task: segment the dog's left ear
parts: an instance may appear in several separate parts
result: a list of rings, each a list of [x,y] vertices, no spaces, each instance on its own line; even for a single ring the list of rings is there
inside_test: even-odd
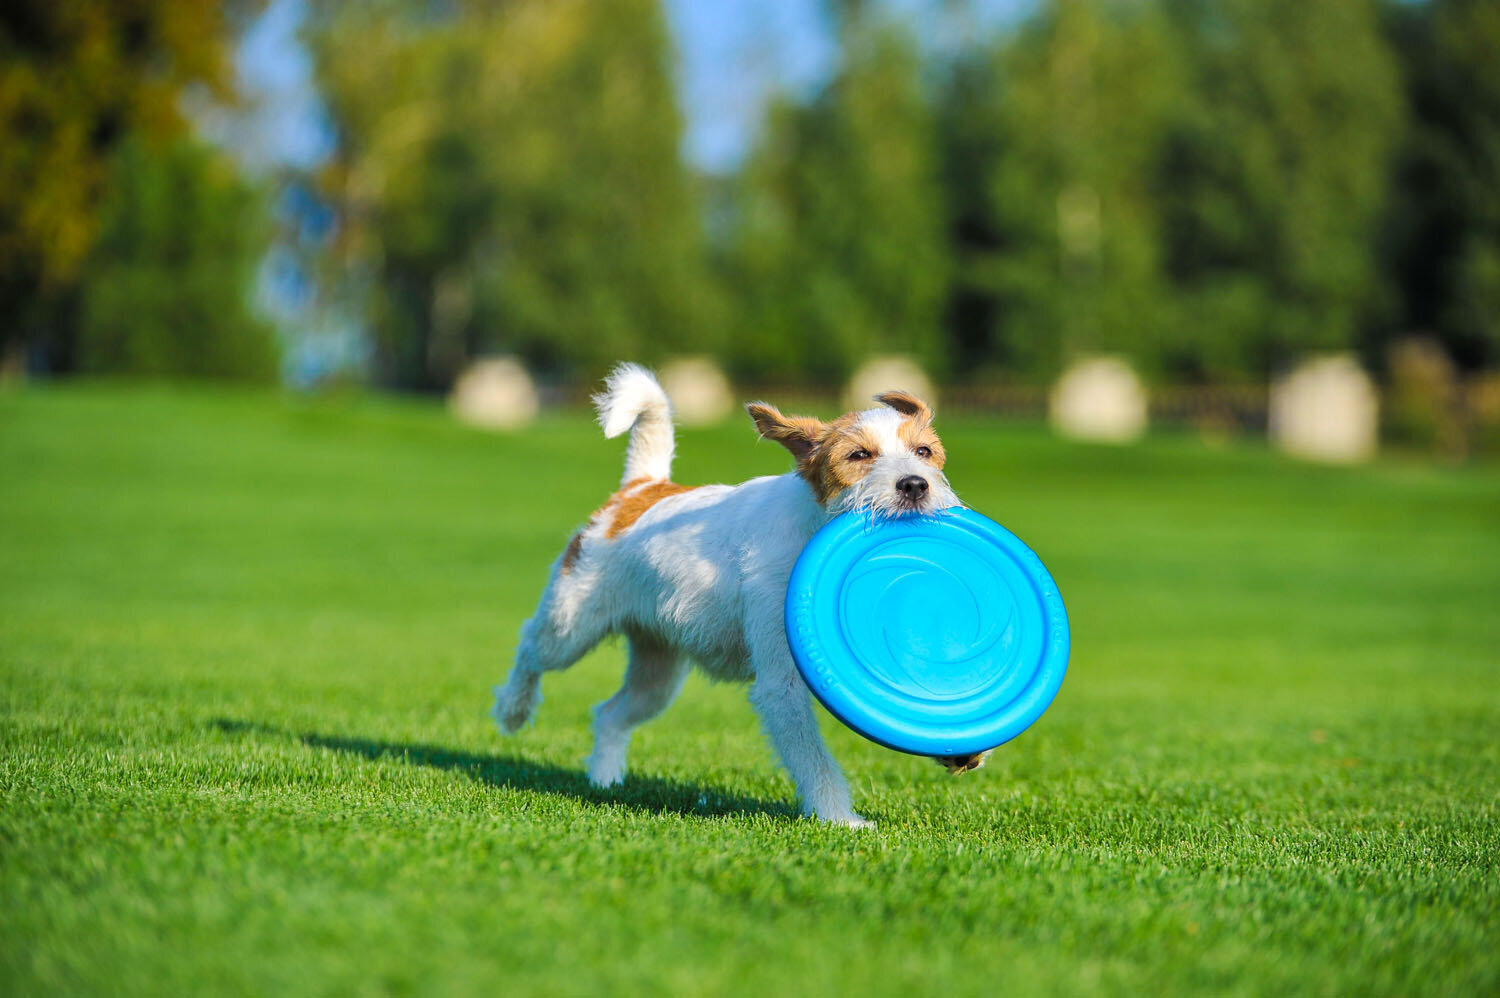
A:
[[[826,430],[825,424],[812,417],[785,416],[775,407],[763,402],[752,402],[745,407],[762,437],[774,440],[786,448],[800,464],[808,457]]]
[[[893,409],[904,415],[914,417],[922,421],[930,421],[933,417],[933,411],[927,403],[917,396],[909,392],[897,390],[885,392],[874,397],[876,401]]]

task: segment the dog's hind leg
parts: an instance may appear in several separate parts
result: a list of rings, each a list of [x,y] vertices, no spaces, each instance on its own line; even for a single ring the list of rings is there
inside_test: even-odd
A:
[[[656,716],[669,705],[681,689],[689,668],[687,660],[658,638],[634,634],[630,639],[629,660],[624,680],[618,692],[595,709],[595,747],[588,764],[589,779],[595,786],[606,787],[622,782],[626,767],[626,753],[633,728]]]
[[[535,615],[522,625],[515,663],[506,683],[495,687],[495,703],[491,713],[502,733],[513,733],[528,722],[541,700],[540,679],[543,672],[567,669],[603,639],[607,633],[594,614],[577,612],[565,613],[557,598],[556,587],[550,585]]]

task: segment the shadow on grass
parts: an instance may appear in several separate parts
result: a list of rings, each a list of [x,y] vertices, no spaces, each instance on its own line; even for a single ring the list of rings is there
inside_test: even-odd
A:
[[[309,747],[329,749],[375,761],[394,760],[413,765],[460,772],[491,787],[535,791],[569,797],[590,803],[615,805],[655,814],[679,814],[703,817],[761,814],[779,818],[798,818],[798,812],[788,804],[727,792],[715,787],[630,773],[622,785],[606,789],[592,787],[582,772],[530,760],[518,755],[479,754],[427,744],[386,741],[315,733],[296,733],[262,723],[220,718],[208,722],[211,728],[230,734],[254,734],[292,738]]]

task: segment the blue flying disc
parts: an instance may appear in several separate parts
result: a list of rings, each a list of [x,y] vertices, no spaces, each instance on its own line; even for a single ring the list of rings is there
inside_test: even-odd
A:
[[[1067,616],[1056,585],[1037,555],[1004,527],[971,510],[956,508],[936,514],[876,520],[862,513],[839,515],[812,537],[794,565],[785,604],[786,631],[793,656],[809,688],[830,712],[855,731],[884,746],[908,753],[931,756],[962,755],[987,750],[1015,738],[1041,716],[1057,694],[1064,677],[1071,644]]]

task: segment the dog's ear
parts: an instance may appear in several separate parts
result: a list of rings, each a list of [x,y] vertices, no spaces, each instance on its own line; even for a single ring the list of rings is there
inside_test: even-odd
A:
[[[746,409],[761,436],[775,441],[787,449],[799,463],[806,459],[826,430],[825,424],[812,417],[785,416],[775,407],[763,402],[752,402],[747,405]]]
[[[906,391],[894,390],[875,396],[876,401],[893,409],[904,415],[917,418],[922,421],[930,421],[933,417],[933,412],[930,406],[916,395]]]

